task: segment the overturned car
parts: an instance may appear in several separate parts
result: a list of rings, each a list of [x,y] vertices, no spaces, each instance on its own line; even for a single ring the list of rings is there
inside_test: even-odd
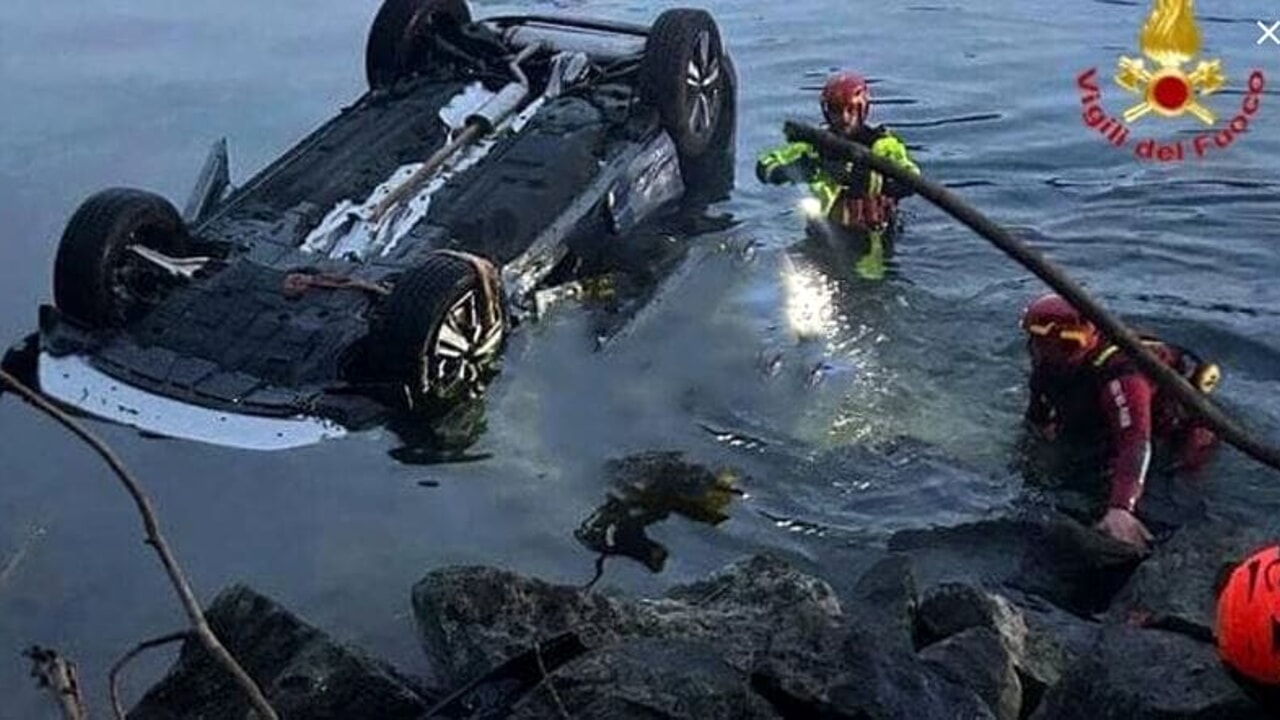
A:
[[[625,244],[630,233],[672,209],[722,197],[732,185],[737,78],[713,18],[701,9],[668,9],[649,26],[566,17],[508,16],[474,20],[464,0],[385,0],[372,23],[365,50],[368,92],[237,189],[229,189],[225,147],[216,145],[182,214],[165,198],[135,189],[107,189],[88,198],[70,218],[60,242],[54,268],[54,304],[41,307],[36,376],[43,393],[84,412],[168,436],[263,449],[301,445],[377,421],[393,410],[429,417],[460,401],[479,397],[496,374],[509,329],[532,310],[536,293],[591,258]]]

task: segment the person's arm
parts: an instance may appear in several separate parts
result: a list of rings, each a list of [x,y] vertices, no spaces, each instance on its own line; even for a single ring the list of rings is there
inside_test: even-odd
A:
[[[1151,406],[1153,390],[1150,382],[1139,373],[1130,373],[1109,381],[1103,385],[1101,402],[1106,419],[1111,441],[1107,468],[1110,480],[1108,507],[1123,509],[1132,514],[1142,495],[1151,458]]]
[[[1151,456],[1151,405],[1153,389],[1149,381],[1140,374],[1132,373],[1106,382],[1102,390],[1102,405],[1111,438],[1108,468],[1110,487],[1107,510],[1097,525],[1098,530],[1145,553],[1154,537],[1134,513],[1143,491]]]
[[[885,131],[884,135],[873,143],[871,150],[873,155],[886,159],[915,175],[920,175],[920,169],[911,158],[905,144],[902,140],[891,132]],[[911,196],[915,192],[909,187],[893,178],[886,177],[884,183],[884,193],[896,199]]]
[[[819,154],[813,146],[805,142],[791,142],[778,148],[761,154],[757,162],[756,171],[757,178],[763,183],[771,184],[796,183],[808,182],[815,176],[819,163]]]

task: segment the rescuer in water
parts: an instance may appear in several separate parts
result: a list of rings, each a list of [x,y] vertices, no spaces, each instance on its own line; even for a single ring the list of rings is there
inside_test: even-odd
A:
[[[897,202],[912,193],[909,188],[871,169],[841,158],[826,157],[812,144],[798,140],[761,154],[755,172],[762,183],[807,183],[813,196],[805,205],[809,217],[808,231],[811,236],[857,248],[856,272],[866,279],[881,279],[884,274],[884,259],[891,251],[892,238],[897,225]],[[821,106],[828,131],[865,146],[876,156],[889,160],[917,175],[920,171],[909,155],[905,144],[887,128],[867,124],[872,102],[867,80],[855,73],[844,71],[831,76],[821,92]]]
[[[1160,390],[1116,345],[1106,343],[1096,327],[1062,297],[1048,293],[1032,301],[1023,312],[1021,326],[1027,334],[1032,366],[1029,403],[1025,418],[1040,437],[1049,441],[1069,438],[1084,443],[1101,443],[1109,485],[1105,512],[1096,527],[1109,536],[1145,550],[1153,537],[1137,514],[1152,457],[1153,439],[1169,443],[1182,468],[1193,469],[1203,465],[1216,441],[1212,432],[1198,423],[1177,399]],[[1202,361],[1190,351],[1147,337],[1142,341],[1159,358],[1204,393],[1212,392],[1221,377],[1218,366]]]

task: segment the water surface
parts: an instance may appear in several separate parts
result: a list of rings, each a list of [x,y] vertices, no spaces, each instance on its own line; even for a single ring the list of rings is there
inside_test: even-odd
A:
[[[586,582],[595,562],[571,532],[604,498],[603,462],[650,447],[685,450],[701,461],[738,465],[748,476],[729,520],[713,528],[673,517],[649,531],[673,553],[661,575],[621,558],[607,564],[603,584],[651,593],[766,547],[807,556],[878,542],[890,530],[959,522],[1000,512],[1025,492],[1012,469],[1026,373],[1016,324],[1022,303],[1042,289],[1029,275],[938,211],[914,199],[892,279],[876,287],[838,281],[785,252],[798,240],[797,189],[760,187],[751,171],[755,152],[779,141],[784,118],[816,120],[815,90],[832,67],[853,64],[875,80],[875,119],[899,127],[923,168],[1066,267],[1112,309],[1206,352],[1226,367],[1221,402],[1267,437],[1280,438],[1280,297],[1274,197],[1280,151],[1280,103],[1269,91],[1245,138],[1207,162],[1142,165],[1081,126],[1075,73],[1095,65],[1106,78],[1120,53],[1133,54],[1144,5],[1113,2],[868,3],[821,0],[768,3],[710,1],[741,74],[738,189],[717,211],[739,222],[729,231],[690,238],[690,266],[628,333],[598,353],[584,313],[570,309],[518,335],[489,405],[489,430],[474,449],[491,460],[426,468],[393,461],[396,438],[382,430],[291,452],[261,454],[141,437],[130,429],[90,423],[148,483],[174,546],[204,599],[231,582],[249,582],[333,633],[414,671],[422,669],[408,603],[410,586],[427,570],[451,563],[490,563],[560,582]],[[15,341],[34,327],[36,305],[49,299],[52,258],[63,223],[85,196],[109,184],[149,188],[182,203],[210,141],[230,137],[234,182],[242,181],[362,91],[364,34],[377,3],[227,2],[203,6],[143,0],[62,4],[15,0],[0,6],[0,206],[5,234],[0,276],[0,340]],[[183,621],[125,495],[92,453],[25,406],[5,397],[0,408],[0,559],[25,548],[0,597],[0,718],[51,717],[18,652],[32,642],[56,647],[76,659],[102,714],[106,667],[133,642],[176,629]],[[1232,90],[1214,102],[1223,114],[1238,106],[1247,68],[1273,69],[1278,48],[1255,45],[1254,3],[1218,2],[1202,26],[1206,54],[1222,56]],[[1203,489],[1212,510],[1258,524],[1280,506],[1277,477],[1228,450],[1207,471]],[[668,3],[606,2],[476,3],[476,13],[577,12],[646,22]],[[138,665],[127,691],[135,698],[167,657]],[[901,436],[913,438],[888,460],[860,448]],[[748,435],[768,444],[733,445],[703,428]],[[921,444],[950,461],[920,459]],[[1141,128],[1193,128],[1152,121]]]

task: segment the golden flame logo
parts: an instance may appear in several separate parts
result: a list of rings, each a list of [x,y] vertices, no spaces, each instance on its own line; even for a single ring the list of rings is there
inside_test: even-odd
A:
[[[1195,21],[1191,0],[1155,0],[1155,4],[1139,35],[1139,45],[1144,55],[1164,67],[1176,67],[1188,61],[1200,51],[1200,34]]]
[[[1154,0],[1152,9],[1139,33],[1139,46],[1143,54],[1158,66],[1149,70],[1141,58],[1120,57],[1115,80],[1122,88],[1140,97],[1142,101],[1124,111],[1125,122],[1132,122],[1151,112],[1174,118],[1188,112],[1208,126],[1215,122],[1215,115],[1197,99],[1219,90],[1226,83],[1219,59],[1199,61],[1192,73],[1183,72],[1182,66],[1192,60],[1201,50],[1201,40],[1193,9],[1193,0]]]

